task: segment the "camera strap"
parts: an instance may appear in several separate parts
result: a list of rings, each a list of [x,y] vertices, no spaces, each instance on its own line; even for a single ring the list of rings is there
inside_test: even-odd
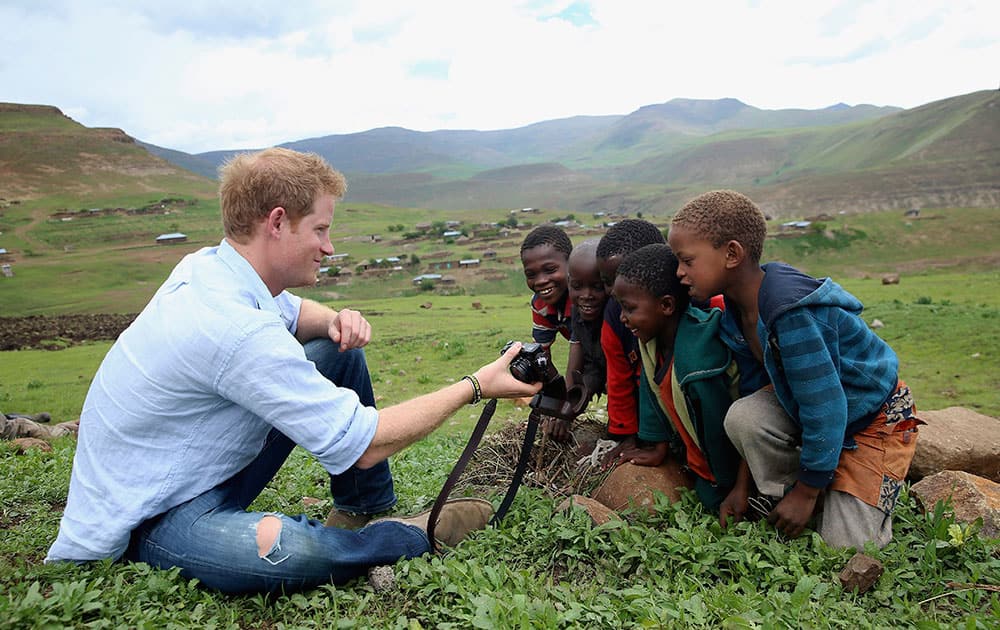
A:
[[[458,479],[460,478],[477,448],[496,409],[497,399],[490,399],[485,406],[467,444],[444,484],[430,512],[427,528],[427,532],[432,552],[438,552],[437,540],[434,534],[435,527],[441,511]],[[491,526],[498,524],[506,514],[515,497],[528,462],[541,415],[535,408],[529,415],[525,437],[512,479],[505,496],[490,522]]]

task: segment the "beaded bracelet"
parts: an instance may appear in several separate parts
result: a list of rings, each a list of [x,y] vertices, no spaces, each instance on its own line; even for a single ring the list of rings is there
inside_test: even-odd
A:
[[[461,380],[468,380],[472,384],[473,388],[473,400],[468,404],[474,405],[479,403],[482,399],[482,391],[478,379],[473,375],[467,375],[463,376]]]

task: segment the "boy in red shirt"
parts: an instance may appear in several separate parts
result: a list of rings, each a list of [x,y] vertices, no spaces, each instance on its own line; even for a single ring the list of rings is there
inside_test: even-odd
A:
[[[645,245],[666,243],[664,236],[656,226],[642,219],[625,219],[612,225],[599,242],[596,253],[599,272],[609,295],[603,318],[601,344],[606,360],[608,401],[607,405],[609,420],[607,430],[610,438],[618,440],[635,435],[638,430],[638,384],[641,365],[638,344],[634,335],[621,323],[621,309],[612,292],[617,270],[625,256]]]
[[[567,234],[557,226],[546,224],[533,229],[522,242],[520,252],[526,284],[534,294],[531,301],[532,317],[532,339],[548,348],[560,333],[567,341],[570,337],[571,302],[568,297],[567,284],[567,265],[572,248],[572,244]]]

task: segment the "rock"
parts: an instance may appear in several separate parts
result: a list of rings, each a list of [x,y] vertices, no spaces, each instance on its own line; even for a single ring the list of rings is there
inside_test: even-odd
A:
[[[883,285],[890,285],[899,284],[900,280],[900,274],[895,273],[883,275],[881,281]]]
[[[430,302],[425,302],[420,305],[420,308],[424,309],[428,309],[432,308],[432,303]]]
[[[876,318],[871,322],[870,327],[873,329],[879,329],[884,328],[885,324],[880,320]]]
[[[937,502],[950,500],[956,522],[970,523],[981,517],[983,524],[980,533],[983,537],[994,538],[1000,536],[1000,484],[984,478],[962,471],[944,471],[928,477],[912,485],[910,491],[922,506],[925,512],[932,511]]]
[[[50,444],[44,440],[36,438],[26,437],[22,437],[20,438],[16,438],[10,441],[10,445],[20,454],[25,454],[30,448],[36,448],[44,452],[51,452],[52,448]]]
[[[884,571],[883,565],[877,560],[862,553],[856,553],[848,562],[838,576],[844,590],[849,591],[856,591],[859,595],[867,592],[877,581]]]
[[[368,577],[369,583],[375,592],[379,593],[383,593],[395,588],[396,584],[393,567],[389,565],[373,566],[368,570]]]
[[[576,507],[582,508],[588,515],[594,525],[601,525],[619,517],[615,512],[597,500],[580,495],[572,495],[564,500],[556,509],[557,512],[563,512]]]
[[[47,423],[51,422],[51,415],[47,412],[41,412],[37,414],[11,413],[5,413],[6,417],[11,418],[23,418],[38,423]]]
[[[962,470],[1000,483],[1000,420],[962,407],[951,407],[941,410],[919,411],[917,415],[927,423],[919,428],[916,450],[910,467],[909,478],[916,480],[946,470]]]
[[[482,309],[482,303],[478,301],[474,301],[471,305],[473,309],[478,310]]]
[[[693,482],[689,476],[681,470],[680,466],[675,460],[671,459],[657,467],[640,466],[627,463],[619,465],[605,480],[593,494],[593,498],[614,511],[626,508],[631,504],[651,510],[654,503],[654,491],[663,492],[672,502],[680,499],[680,488],[693,488]]]

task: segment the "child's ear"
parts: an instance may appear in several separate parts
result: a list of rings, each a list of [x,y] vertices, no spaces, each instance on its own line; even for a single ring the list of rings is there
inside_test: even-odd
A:
[[[676,312],[677,304],[674,296],[668,295],[660,298],[660,304],[661,312],[664,316],[669,317],[673,315]]]
[[[740,242],[736,240],[730,240],[723,245],[725,252],[726,267],[732,269],[740,266],[747,258],[747,254],[746,250]]]

